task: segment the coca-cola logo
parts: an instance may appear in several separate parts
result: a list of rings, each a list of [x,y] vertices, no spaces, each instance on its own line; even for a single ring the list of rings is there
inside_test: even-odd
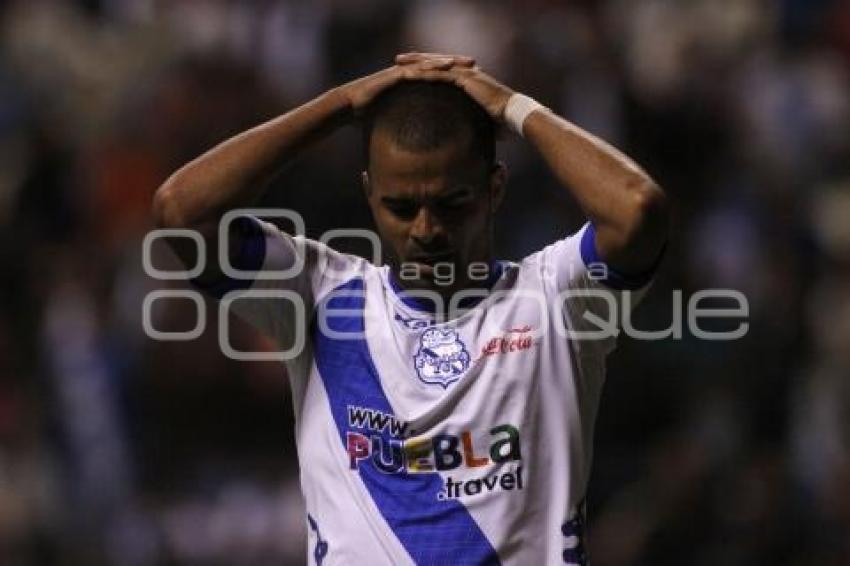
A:
[[[488,356],[508,354],[527,350],[533,347],[534,343],[531,327],[527,325],[521,327],[508,329],[504,334],[492,338],[482,347],[480,359]]]

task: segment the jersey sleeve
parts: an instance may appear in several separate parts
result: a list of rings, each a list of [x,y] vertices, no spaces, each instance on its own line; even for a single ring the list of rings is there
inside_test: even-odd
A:
[[[647,271],[637,274],[624,274],[612,268],[599,256],[596,246],[596,232],[592,223],[588,222],[577,232],[543,249],[539,258],[544,276],[557,301],[569,338],[575,342],[578,353],[604,356],[614,349],[624,310],[629,311],[637,305],[648,290],[660,259]]]
[[[192,282],[213,298],[227,301],[230,310],[274,341],[279,349],[288,350],[298,343],[298,335],[306,336],[315,307],[319,298],[363,268],[364,260],[337,252],[317,241],[300,236],[290,236],[272,224],[250,216],[242,216],[235,219],[233,229],[239,231],[239,248],[230,254],[231,267],[238,271],[238,276],[225,274],[212,283]]]

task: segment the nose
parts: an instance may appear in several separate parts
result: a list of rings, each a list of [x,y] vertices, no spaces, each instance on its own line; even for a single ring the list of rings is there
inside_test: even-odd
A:
[[[433,213],[428,206],[421,206],[419,209],[411,227],[410,236],[413,240],[422,245],[427,245],[439,240],[445,235],[442,224],[437,217]]]

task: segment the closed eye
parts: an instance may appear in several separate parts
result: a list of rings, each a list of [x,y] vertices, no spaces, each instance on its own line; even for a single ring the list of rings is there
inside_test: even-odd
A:
[[[446,198],[442,199],[437,202],[439,209],[447,211],[457,211],[462,210],[472,204],[475,200],[475,196],[471,192],[464,191],[453,194]]]
[[[403,199],[397,199],[385,198],[383,201],[384,206],[393,214],[399,218],[408,219],[415,217],[417,210],[417,205],[414,201]]]

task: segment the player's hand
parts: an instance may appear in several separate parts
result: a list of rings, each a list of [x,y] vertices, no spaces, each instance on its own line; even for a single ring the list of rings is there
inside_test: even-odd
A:
[[[435,74],[435,71],[444,71],[449,70],[456,66],[470,68],[474,63],[474,59],[464,56],[456,56],[436,54],[426,54],[413,53],[396,56],[397,64],[367,76],[350,82],[338,87],[337,92],[343,96],[349,106],[355,113],[359,112],[384,90],[403,80],[445,80]]]
[[[473,67],[475,64],[475,59],[469,56],[434,53],[414,52],[408,52],[396,55],[395,60],[396,64],[401,65],[410,65],[421,64],[424,70],[434,69],[447,70],[455,66],[460,67]]]
[[[429,53],[404,53],[396,56],[396,63],[404,67],[416,67],[415,77],[424,80],[439,80],[453,83],[462,89],[488,112],[492,118],[501,123],[504,117],[504,109],[509,98],[513,94],[513,90],[499,82],[476,66],[473,58],[464,56]]]

